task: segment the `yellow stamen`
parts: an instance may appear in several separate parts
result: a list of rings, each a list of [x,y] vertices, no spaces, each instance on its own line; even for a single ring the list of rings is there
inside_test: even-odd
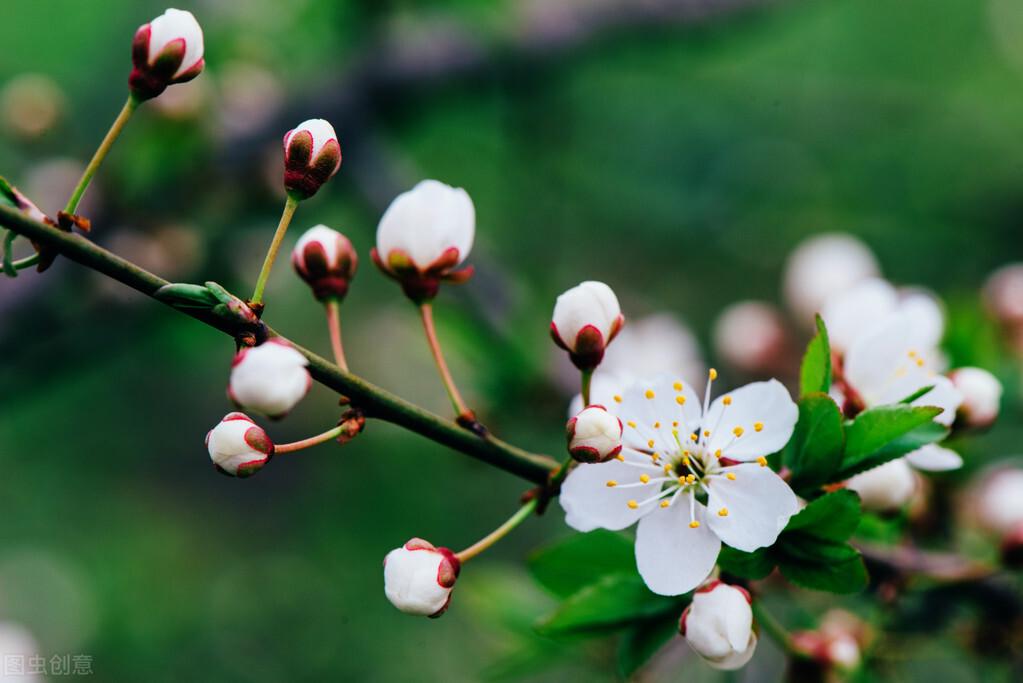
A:
[[[616,459],[622,462],[625,462],[625,456],[620,453],[614,457],[616,458]]]
[[[756,432],[760,432],[762,431],[764,426],[762,422],[755,422],[754,424],[754,428]]]
[[[613,399],[616,403],[621,403],[623,399],[622,398],[620,395],[615,395],[614,394]]]
[[[652,389],[648,389],[645,393],[645,397],[648,399],[652,399],[655,397],[655,393]]]
[[[724,517],[728,516],[728,512],[727,508],[722,507],[718,512],[718,516]]]
[[[696,479],[696,478],[694,474],[689,474],[687,475],[686,476],[686,482],[687,484],[691,484],[695,483]]]
[[[650,476],[644,473],[644,474],[640,475],[640,481],[645,484],[649,482],[650,480]]]
[[[715,457],[717,458],[721,458],[722,456],[722,451],[721,449],[717,449],[715,452]]]
[[[662,424],[658,421],[653,422],[653,426],[655,429],[659,429],[661,425]]]
[[[683,395],[677,395],[675,399],[676,403],[680,405],[684,405],[686,401],[686,397]]]
[[[648,440],[647,444],[649,448],[653,448],[655,444],[655,442],[653,439],[649,439],[651,440]]]
[[[698,441],[698,436],[695,432],[690,435],[691,442],[692,440],[694,443]]]
[[[726,407],[732,404],[732,397],[727,395],[723,397],[723,403]]]
[[[704,437],[710,437],[711,433],[709,430],[705,430],[703,433]]]
[[[660,503],[660,507],[663,508],[667,508],[670,504],[669,500],[662,500]]]
[[[744,429],[740,426],[736,426],[733,430],[733,434],[734,434],[736,438],[738,438],[742,436],[744,432]]]
[[[767,465],[767,459],[763,456],[761,456],[756,459],[756,462],[762,467],[766,467]]]
[[[630,500],[626,503],[629,508],[634,510],[638,508],[638,502],[635,500]]]
[[[712,381],[716,380],[718,375],[716,369],[710,367],[709,372],[709,379]]]
[[[736,474],[730,472],[726,474],[726,478],[729,480],[734,481],[736,480]]]
[[[679,424],[678,421],[674,421],[673,420],[672,425],[673,428],[677,428]]]
[[[632,420],[628,420],[630,421],[627,421],[627,425],[632,428],[636,428],[637,426],[636,422]]]
[[[618,485],[616,480],[609,480],[605,483],[608,488],[612,488]]]
[[[681,486],[686,484],[686,477],[684,476],[679,476],[678,478],[678,482]]]
[[[690,522],[689,526],[691,529],[695,529],[699,527],[700,526],[700,522],[695,520]]]
[[[672,468],[671,464],[668,464],[664,465],[664,471],[666,475],[670,475],[672,472]]]
[[[916,361],[916,365],[919,367],[924,367],[925,363],[924,359],[920,358],[919,357]]]

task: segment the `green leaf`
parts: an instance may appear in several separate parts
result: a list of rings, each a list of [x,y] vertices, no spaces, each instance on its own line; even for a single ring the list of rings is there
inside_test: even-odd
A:
[[[784,462],[793,474],[790,483],[795,492],[806,495],[823,484],[833,481],[835,472],[841,467],[845,442],[845,437],[841,412],[836,404],[827,394],[812,393],[803,397],[799,403],[799,418],[790,441],[784,453]]]
[[[596,530],[585,534],[575,534],[565,539],[546,546],[534,552],[528,562],[531,573],[542,586],[558,597],[568,597],[584,586],[588,585],[609,574],[635,572],[634,544],[621,534],[604,530]]]
[[[948,433],[948,428],[933,421],[933,417],[941,412],[940,408],[927,406],[923,407],[913,407],[905,405],[892,405],[878,407],[860,414],[846,429],[846,449],[841,469],[835,480],[840,481],[905,455],[923,446],[943,439]]]
[[[678,610],[679,599],[654,594],[645,585],[641,577],[633,570],[629,573],[607,575],[596,582],[583,588],[564,600],[556,610],[538,623],[537,630],[543,635],[557,635],[569,633],[610,630],[635,621]]]
[[[849,538],[857,528],[862,514],[859,497],[855,492],[843,489],[825,495],[810,503],[790,519],[780,540],[783,545],[794,531],[820,539],[836,541],[843,541]]]
[[[624,678],[628,678],[650,660],[657,651],[678,634],[678,623],[682,610],[677,613],[671,612],[658,617],[640,622],[631,627],[623,634],[618,647],[618,670]]]
[[[910,404],[928,393],[935,388],[935,385],[928,385],[921,388],[900,400],[898,403],[903,404]]]
[[[803,358],[800,370],[800,389],[802,397],[814,393],[826,393],[830,390],[832,374],[830,346],[827,331],[821,316],[817,315],[816,320],[817,334],[810,340]]]
[[[17,196],[13,186],[2,176],[0,176],[0,204],[16,208],[20,208],[17,200]]]
[[[862,558],[857,550],[846,543],[820,539],[797,532],[779,552],[779,569],[786,578],[800,587],[837,593],[853,593],[863,590],[868,582],[868,576]]]
[[[718,564],[724,572],[742,578],[754,580],[765,578],[774,568],[776,563],[770,552],[770,548],[761,548],[751,553],[737,550],[728,546],[722,546],[718,559]]]
[[[187,283],[172,283],[162,287],[156,291],[154,295],[158,300],[178,308],[189,308],[212,309],[219,301],[210,290],[205,286]]]

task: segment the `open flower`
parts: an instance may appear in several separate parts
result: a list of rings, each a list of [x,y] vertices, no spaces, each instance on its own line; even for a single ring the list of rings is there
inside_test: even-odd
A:
[[[753,618],[750,595],[745,589],[715,581],[695,592],[691,603],[682,614],[679,624],[679,630],[693,650],[712,667],[721,670],[733,670],[741,668],[751,659],[756,648],[757,638],[752,629]]]
[[[150,99],[162,93],[171,84],[181,83],[195,78],[204,69],[204,55],[203,32],[195,18],[190,12],[176,9],[167,9],[164,14],[141,26],[136,32],[132,46],[133,69],[129,77],[129,88],[134,98],[139,101]]]
[[[566,434],[568,442],[568,449],[572,457],[579,462],[592,463],[604,462],[618,455],[622,448],[623,427],[620,418],[610,414],[603,405],[591,405],[569,420],[566,426]]]
[[[384,561],[385,593],[389,601],[402,612],[435,618],[441,615],[448,608],[451,593],[460,570],[460,561],[448,548],[438,548],[423,539],[413,538],[401,547],[390,551]]]
[[[210,457],[218,471],[229,476],[248,477],[261,469],[270,459],[274,451],[274,444],[263,429],[244,413],[232,412],[225,416],[206,436],[206,444]]]
[[[618,300],[612,289],[603,282],[586,281],[558,295],[552,315],[551,334],[556,344],[567,351],[573,363],[581,370],[592,370],[600,364],[607,346],[622,328],[624,321]]]
[[[312,289],[315,297],[320,301],[332,298],[342,299],[347,293],[350,282],[354,276],[358,262],[357,253],[349,240],[343,234],[324,225],[317,225],[305,232],[297,242],[292,253],[292,264],[296,272]]]
[[[306,199],[316,194],[320,187],[336,174],[342,162],[341,150],[336,133],[330,123],[323,119],[311,119],[303,122],[285,134],[283,141],[285,169],[284,174],[284,185],[289,194],[298,199]]]
[[[233,361],[228,392],[229,398],[240,407],[258,412],[273,418],[283,417],[305,396],[311,384],[311,378],[306,367],[308,363],[305,357],[284,340],[271,339],[258,346],[242,348],[236,355]]]
[[[582,464],[572,471],[563,484],[560,499],[569,525],[583,532],[600,527],[617,531],[638,522],[635,551],[639,572],[652,592],[674,596],[692,590],[707,578],[715,564],[722,542],[745,552],[772,545],[798,507],[796,496],[785,482],[768,466],[766,457],[787,444],[798,417],[798,410],[784,386],[775,380],[750,384],[710,402],[711,382],[705,392],[703,406],[688,384],[663,378],[655,381],[637,383],[615,398],[609,409],[625,423],[624,447],[617,457],[603,464]]]
[[[475,232],[475,209],[472,201],[465,189],[452,187],[436,180],[423,180],[410,190],[399,195],[392,201],[379,222],[376,238],[376,246],[371,253],[373,261],[383,273],[399,282],[407,296],[417,303],[428,301],[436,296],[441,281],[460,283],[472,277],[472,266],[459,270],[455,270],[467,257],[473,244]]]

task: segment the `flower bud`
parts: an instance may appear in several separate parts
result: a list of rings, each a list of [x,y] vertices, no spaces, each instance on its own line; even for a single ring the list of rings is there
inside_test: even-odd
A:
[[[1001,267],[989,276],[984,288],[984,297],[991,312],[999,322],[1011,326],[1023,325],[1023,263],[1013,263]]]
[[[866,245],[851,235],[839,233],[814,236],[802,242],[790,255],[785,265],[784,280],[784,294],[787,305],[796,316],[799,323],[807,327],[812,326],[815,314],[820,312],[825,301],[859,281],[880,274],[876,258]]]
[[[716,580],[694,593],[692,603],[683,612],[679,625],[679,630],[693,650],[715,669],[734,670],[742,667],[751,659],[756,647],[757,639],[752,630],[753,619],[750,594],[745,590]]]
[[[864,509],[880,512],[887,512],[899,509],[911,499],[917,488],[917,479],[907,460],[900,458],[853,476],[847,483],[847,487],[859,494]]]
[[[333,298],[338,300],[343,299],[348,290],[349,284],[356,271],[358,260],[356,251],[349,240],[341,233],[322,225],[317,225],[304,233],[298,241],[292,253],[292,264],[296,272],[312,289],[315,297],[321,301]]]
[[[205,442],[211,459],[218,471],[229,476],[248,477],[260,470],[273,457],[274,445],[264,430],[253,422],[247,415],[239,412],[232,412],[227,415],[207,434]]]
[[[594,463],[605,462],[618,455],[622,448],[623,427],[619,418],[611,414],[601,405],[591,405],[569,420],[566,426],[569,453],[577,461],[585,463]]]
[[[341,150],[336,134],[331,124],[322,119],[309,119],[285,134],[283,142],[285,167],[284,178],[284,185],[289,194],[297,199],[306,199],[316,194],[320,187],[336,174],[342,162]]]
[[[403,613],[438,618],[448,607],[451,593],[460,570],[460,561],[449,549],[436,547],[424,540],[413,538],[403,546],[389,552],[384,561],[385,594],[389,601]]]
[[[556,344],[569,352],[572,362],[581,370],[591,370],[600,364],[607,346],[622,328],[624,321],[617,298],[609,286],[599,281],[586,281],[558,296],[552,316],[551,335]]]
[[[406,295],[416,303],[423,303],[435,297],[441,281],[459,283],[468,280],[473,271],[472,266],[459,270],[455,270],[467,257],[474,241],[475,227],[475,210],[472,200],[464,189],[452,187],[435,180],[423,180],[410,190],[401,194],[392,201],[379,222],[376,238],[376,246],[370,254],[382,272],[400,283]]]
[[[1001,536],[1006,536],[1023,527],[1023,470],[1011,467],[999,467],[985,476],[976,492],[972,497],[978,522],[987,530]]]
[[[990,426],[998,416],[1000,409],[1000,402],[1003,390],[1000,382],[987,370],[974,367],[962,367],[954,370],[948,375],[954,386],[962,394],[963,400],[959,408],[959,414],[966,426],[973,428],[982,428]]]
[[[756,301],[744,301],[728,306],[715,323],[713,336],[715,349],[718,356],[734,368],[742,372],[757,375],[768,375],[775,371],[783,369],[787,361],[786,352],[789,347],[785,325],[781,314],[772,304]]]
[[[306,394],[311,384],[311,378],[306,368],[307,364],[305,357],[286,342],[279,339],[271,339],[258,346],[242,348],[236,355],[233,362],[228,391],[229,398],[241,408],[258,412],[275,419],[285,416]]]
[[[176,9],[167,9],[164,14],[141,26],[136,32],[132,46],[133,69],[129,77],[129,90],[136,101],[148,100],[161,94],[169,85],[188,81],[196,77],[204,69],[204,49],[202,28],[190,12]]]

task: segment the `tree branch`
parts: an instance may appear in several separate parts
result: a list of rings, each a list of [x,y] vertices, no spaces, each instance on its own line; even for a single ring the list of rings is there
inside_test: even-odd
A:
[[[359,377],[346,371],[302,346],[290,342],[309,360],[309,370],[314,380],[349,398],[370,417],[388,421],[537,484],[543,484],[558,464],[549,457],[528,452],[491,436],[482,438]],[[157,291],[169,282],[112,253],[79,235],[69,233],[29,218],[14,208],[0,206],[0,224],[36,242],[52,247],[67,258],[120,282],[154,299]],[[173,308],[234,337],[239,331],[237,324],[213,315],[205,310]],[[266,336],[281,336],[269,326],[263,326]]]

